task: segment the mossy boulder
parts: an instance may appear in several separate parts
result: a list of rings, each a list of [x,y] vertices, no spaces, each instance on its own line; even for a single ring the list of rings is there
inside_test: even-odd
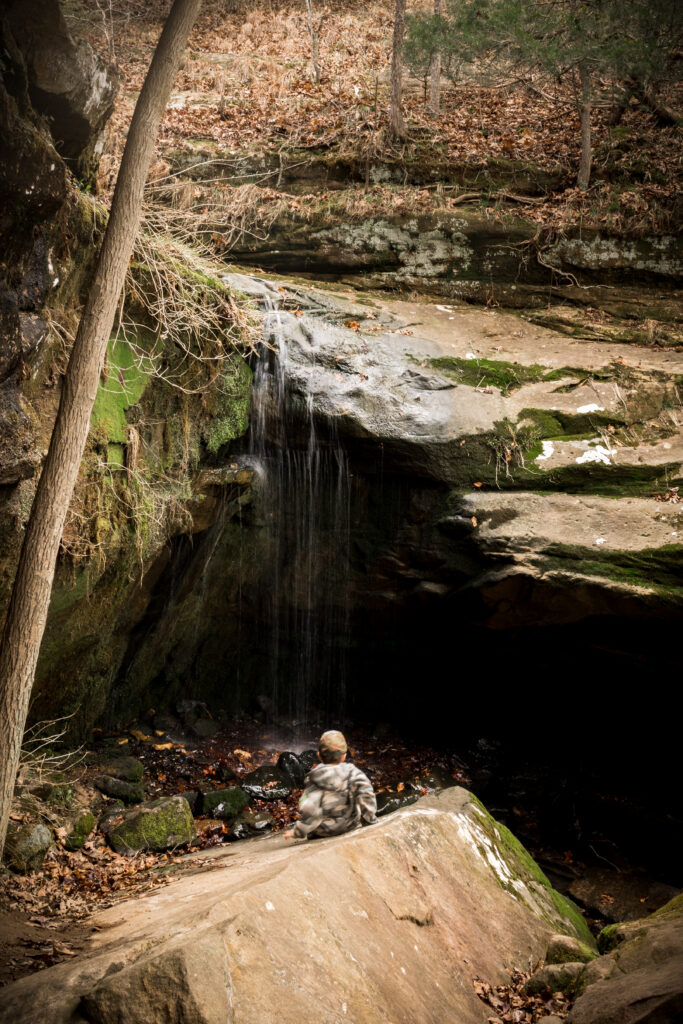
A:
[[[555,935],[549,941],[546,957],[546,964],[560,964],[576,962],[588,963],[596,958],[596,952],[592,947],[570,936],[564,935]]]
[[[219,789],[203,794],[202,807],[202,813],[207,814],[222,820],[231,820],[237,817],[240,813],[249,803],[249,796],[241,787],[229,787],[223,789]]]
[[[120,821],[107,829],[107,840],[115,851],[122,854],[132,854],[142,850],[163,851],[191,843],[196,837],[196,829],[188,801],[179,795],[168,798],[160,798],[143,804],[133,810],[120,812]]]
[[[96,820],[94,816],[90,811],[86,811],[77,818],[73,825],[72,831],[67,837],[65,843],[66,848],[71,851],[77,850],[82,848],[87,838],[93,831],[96,825]]]
[[[127,804],[135,804],[142,803],[145,798],[144,789],[140,783],[131,782],[116,778],[106,775],[96,777],[93,784],[105,795],[119,799],[123,801]]]
[[[20,873],[28,873],[39,870],[44,860],[52,841],[52,833],[43,823],[24,825],[16,829],[12,828],[8,829],[5,846],[5,859],[9,867],[13,870]]]

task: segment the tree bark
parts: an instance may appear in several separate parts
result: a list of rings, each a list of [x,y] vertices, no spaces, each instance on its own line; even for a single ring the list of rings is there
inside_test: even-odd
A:
[[[579,189],[586,190],[589,184],[591,171],[592,157],[591,114],[591,87],[590,74],[586,64],[582,62],[579,66],[579,82],[580,86],[579,105],[579,110],[581,133],[581,153],[580,164],[577,182]]]
[[[437,47],[432,57],[430,68],[429,103],[429,107],[430,113],[434,116],[438,116],[440,109],[440,91],[441,69],[441,55],[440,48]],[[434,0],[434,15],[441,18],[442,10],[442,0]]]
[[[59,408],[49,448],[29,518],[0,645],[0,857],[3,848],[36,664],[46,621],[59,544],[87,438],[92,407],[140,217],[144,187],[160,123],[191,30],[202,0],[174,0],[141,92],[129,130],[99,260],[65,374]]]
[[[402,51],[405,28],[405,12],[406,0],[396,0],[393,36],[391,75],[391,95],[390,114],[391,132],[395,139],[402,139],[406,137],[406,132],[402,109]]]

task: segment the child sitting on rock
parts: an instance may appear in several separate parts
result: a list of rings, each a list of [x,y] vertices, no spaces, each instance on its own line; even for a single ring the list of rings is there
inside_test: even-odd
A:
[[[359,824],[368,825],[376,823],[376,800],[370,781],[364,773],[354,765],[346,762],[348,748],[343,734],[338,731],[327,731],[320,738],[318,752],[322,763],[314,766],[306,777],[304,791],[299,804],[302,819],[295,823],[293,828],[284,833],[285,838],[311,838],[338,835],[355,828]]]

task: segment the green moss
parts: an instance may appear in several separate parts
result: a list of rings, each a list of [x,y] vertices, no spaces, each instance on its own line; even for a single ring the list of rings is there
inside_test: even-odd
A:
[[[521,880],[527,882],[535,882],[545,890],[557,912],[561,917],[570,922],[577,937],[590,949],[595,949],[595,942],[579,909],[572,901],[555,890],[548,879],[528,851],[509,829],[493,818],[479,800],[473,798],[476,808],[476,814],[492,841],[502,847],[504,859],[509,869],[516,863],[522,868]],[[515,896],[520,895],[513,886],[510,890]]]
[[[636,551],[604,550],[556,543],[549,546],[544,553],[551,568],[581,573],[590,576],[600,576],[616,581],[650,589],[663,588],[670,593],[680,593],[683,589],[680,569],[683,552],[683,545],[665,545],[659,548],[643,549]]]
[[[429,365],[461,383],[470,386],[495,386],[504,393],[528,383],[556,379],[557,371],[550,371],[545,367],[535,364],[530,365],[485,359],[469,359],[447,356],[429,359]]]
[[[211,419],[206,437],[206,445],[209,452],[213,454],[226,444],[247,432],[249,420],[252,372],[245,360],[235,356],[224,376],[223,389],[217,403],[216,413]]]
[[[110,829],[107,837],[115,852],[127,854],[146,849],[161,851],[191,842],[196,833],[193,816],[188,803],[184,798],[176,797],[169,799],[161,798],[147,803],[136,812],[127,816],[124,821]]]
[[[667,919],[678,917],[683,917],[683,893],[680,893],[653,913],[650,918]]]
[[[91,417],[91,430],[94,436],[115,444],[122,445],[128,442],[126,411],[140,399],[148,383],[155,364],[154,354],[155,340],[149,332],[140,332],[136,338],[136,344],[140,349],[140,353],[135,353],[123,336],[109,341],[103,380],[100,381]],[[118,458],[113,450],[114,460],[122,462],[122,449]]]
[[[81,849],[89,835],[93,832],[96,824],[96,820],[91,812],[87,811],[75,822],[72,832],[67,838],[65,844],[67,849],[72,851]]]
[[[615,948],[619,942],[618,930],[621,924],[616,923],[605,926],[599,934],[597,938],[597,943],[600,954],[606,954]]]
[[[202,812],[227,820],[234,818],[249,804],[249,796],[240,788],[236,786],[209,792],[203,795]]]

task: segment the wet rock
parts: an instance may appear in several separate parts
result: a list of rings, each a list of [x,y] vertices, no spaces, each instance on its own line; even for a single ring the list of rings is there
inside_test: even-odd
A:
[[[66,837],[65,845],[68,850],[74,851],[82,848],[86,840],[94,830],[96,825],[96,821],[94,816],[91,811],[86,811],[75,821],[71,833]]]
[[[242,811],[228,831],[228,840],[234,841],[249,838],[258,835],[264,834],[272,829],[275,820],[272,815],[265,812],[258,812]]]
[[[282,752],[278,758],[277,763],[277,768],[280,773],[291,781],[293,787],[298,788],[302,786],[308,770],[297,755],[291,752]]]
[[[303,751],[298,757],[300,762],[304,768],[306,774],[310,771],[313,766],[319,762],[319,756],[316,750],[308,749],[310,750]]]
[[[289,796],[293,787],[291,781],[274,765],[264,765],[241,777],[241,788],[252,798],[264,800],[282,800]]]
[[[5,846],[4,857],[9,867],[13,870],[20,873],[29,873],[40,869],[52,841],[52,833],[43,823],[37,824],[26,824],[17,829],[12,828],[8,829]]]
[[[403,792],[399,793],[391,792],[384,792],[377,795],[377,816],[382,817],[399,809],[414,803],[419,799],[419,794],[412,792]]]
[[[424,771],[413,780],[415,785],[425,788],[429,792],[435,792],[455,786],[456,782],[450,773],[438,766],[435,766]]]
[[[189,844],[196,836],[196,829],[188,801],[179,795],[150,801],[130,811],[119,811],[119,817],[123,819],[116,824],[110,825],[106,832],[108,842],[117,853],[129,854],[144,850],[162,851]]]
[[[233,786],[228,788],[215,790],[203,794],[201,805],[202,813],[210,815],[215,818],[223,820],[230,820],[236,818],[239,814],[249,803],[249,797],[242,787]]]
[[[547,964],[561,964],[571,962],[581,962],[588,963],[596,958],[596,954],[594,950],[574,937],[563,935],[557,935],[550,938],[545,959]]]
[[[556,992],[562,992],[568,995],[572,994],[585,970],[585,964],[581,962],[569,962],[558,964],[549,964],[536,971],[526,983],[524,987],[527,994],[535,995],[545,991]]]
[[[95,778],[94,783],[95,787],[108,796],[122,800],[127,804],[143,803],[145,797],[144,789],[140,783],[130,782],[109,776],[104,775]]]
[[[233,769],[226,765],[219,765],[216,770],[216,776],[220,781],[229,782],[237,780],[240,776]]]

